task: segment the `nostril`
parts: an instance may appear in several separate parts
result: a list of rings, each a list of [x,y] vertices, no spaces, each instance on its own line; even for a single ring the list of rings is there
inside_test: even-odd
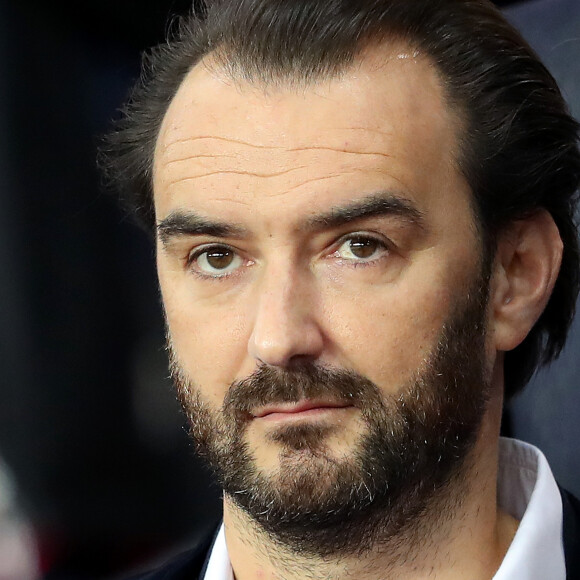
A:
[[[255,328],[250,339],[248,347],[249,354],[258,361],[267,365],[285,368],[317,360],[320,356],[323,348],[324,340],[319,326],[312,321],[295,321],[289,325],[287,320],[286,324],[276,324],[267,327],[263,325]]]
[[[290,368],[296,368],[304,366],[317,361],[320,355],[308,354],[300,354],[292,356],[288,362],[287,367]]]

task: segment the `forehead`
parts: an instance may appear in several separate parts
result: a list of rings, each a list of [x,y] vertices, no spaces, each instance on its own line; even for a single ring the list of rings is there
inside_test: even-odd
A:
[[[231,200],[265,199],[282,193],[297,192],[292,201],[306,191],[320,190],[323,182],[329,187],[349,195],[347,184],[351,179],[370,182],[357,184],[359,188],[377,188],[376,182],[387,177],[389,187],[405,190],[410,197],[419,196],[456,171],[458,118],[446,105],[439,76],[429,60],[403,45],[370,49],[340,76],[306,85],[262,86],[231,78],[207,61],[202,61],[189,72],[169,107],[158,136],[154,166],[154,188],[157,215],[166,214],[172,206],[202,204],[226,192]]]

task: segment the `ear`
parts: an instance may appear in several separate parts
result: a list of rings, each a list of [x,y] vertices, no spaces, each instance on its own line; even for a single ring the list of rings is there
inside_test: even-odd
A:
[[[490,305],[491,326],[496,351],[508,351],[519,345],[527,335],[543,311],[549,299],[559,272],[563,246],[558,229],[551,215],[545,210],[539,210],[527,218],[513,222],[498,236],[495,260],[491,286]]]

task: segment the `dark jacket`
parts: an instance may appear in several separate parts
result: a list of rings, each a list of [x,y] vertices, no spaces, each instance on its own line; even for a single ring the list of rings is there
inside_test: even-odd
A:
[[[567,580],[580,580],[580,501],[567,491],[560,488],[563,505],[563,535],[565,559],[566,564]]]

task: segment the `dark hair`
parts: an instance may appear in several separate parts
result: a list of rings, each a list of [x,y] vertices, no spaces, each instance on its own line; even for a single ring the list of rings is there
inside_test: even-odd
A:
[[[368,45],[399,39],[431,59],[441,76],[448,104],[463,122],[458,163],[473,192],[473,203],[487,253],[493,252],[497,233],[506,225],[544,207],[554,218],[564,244],[562,268],[547,306],[525,341],[505,357],[506,396],[511,396],[525,385],[537,367],[556,358],[562,349],[574,313],[579,284],[578,244],[574,216],[580,172],[580,154],[578,150],[578,124],[569,114],[556,82],[521,36],[488,0],[209,0],[201,8],[180,20],[169,41],[144,55],[142,75],[114,131],[108,137],[101,153],[102,168],[142,223],[152,230],[155,225],[152,184],[153,151],[161,123],[169,104],[189,70],[205,55],[211,54],[229,74],[253,82],[268,83],[309,82],[341,73]]]

